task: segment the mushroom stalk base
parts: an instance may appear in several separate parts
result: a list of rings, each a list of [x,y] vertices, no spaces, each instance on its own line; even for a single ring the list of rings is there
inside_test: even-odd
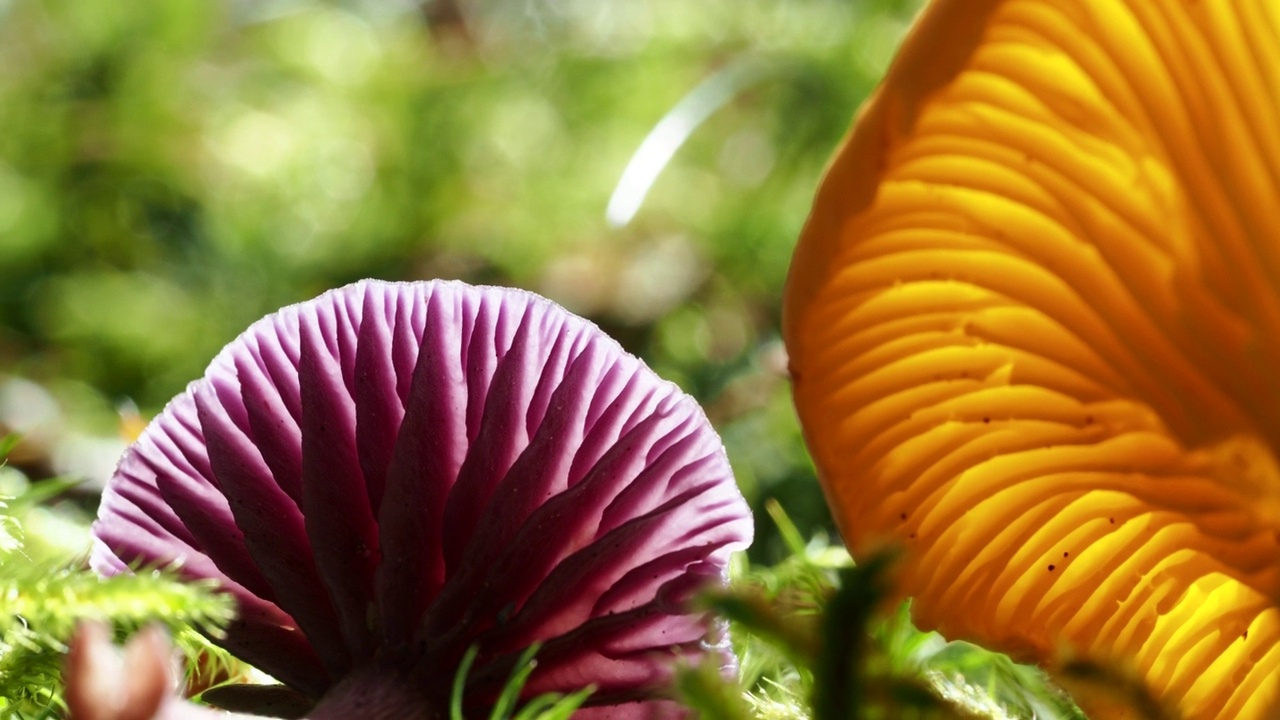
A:
[[[330,690],[307,715],[307,720],[444,720],[447,714],[443,706],[428,695],[421,682],[395,669],[380,667],[371,667],[355,671]]]

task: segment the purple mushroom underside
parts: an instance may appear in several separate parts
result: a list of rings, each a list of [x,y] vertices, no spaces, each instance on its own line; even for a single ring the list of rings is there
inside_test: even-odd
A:
[[[341,682],[370,673],[400,678],[427,718],[442,713],[460,657],[473,645],[479,650],[464,693],[467,707],[483,708],[496,697],[520,653],[533,643],[542,644],[525,695],[597,688],[578,717],[643,717],[681,713],[667,697],[678,662],[717,659],[728,672],[735,663],[722,627],[686,602],[699,590],[724,580],[729,554],[748,546],[753,530],[749,511],[735,484],[721,442],[694,400],[660,378],[592,324],[531,293],[450,282],[389,283],[365,280],[260,319],[219,354],[204,376],[168,405],[125,454],[104,495],[95,531],[94,568],[108,575],[141,565],[177,565],[186,576],[217,579],[238,601],[240,615],[221,642],[233,653],[316,701]]]

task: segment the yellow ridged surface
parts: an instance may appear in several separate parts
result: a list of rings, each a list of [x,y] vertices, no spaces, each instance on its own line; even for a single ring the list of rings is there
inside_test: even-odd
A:
[[[837,521],[855,555],[889,543],[905,548],[901,585],[923,625],[1049,664],[1068,650],[1133,665],[1154,693],[1192,718],[1260,718],[1275,701],[1280,682],[1280,305],[1280,4],[1270,0],[945,0],[928,6],[881,87],[863,110],[821,188],[791,269],[784,321],[800,416]]]

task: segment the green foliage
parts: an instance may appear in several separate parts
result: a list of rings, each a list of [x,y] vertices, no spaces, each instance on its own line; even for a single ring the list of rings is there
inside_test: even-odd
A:
[[[730,620],[733,639],[741,660],[738,682],[726,682],[711,668],[693,668],[680,679],[684,699],[706,716],[728,720],[847,720],[853,718],[1084,718],[1068,697],[1038,668],[1013,663],[1007,656],[916,629],[910,621],[909,603],[890,603],[888,580],[893,566],[892,554],[874,556],[856,567],[843,549],[829,547],[821,537],[807,543],[775,502],[767,506],[792,554],[774,566],[743,568],[728,591],[708,599],[710,606]]]
[[[168,628],[185,657],[189,683],[202,683],[241,672],[244,666],[205,638],[200,632],[216,635],[234,617],[231,598],[214,592],[212,583],[184,581],[175,571],[157,570],[101,578],[74,559],[40,552],[38,544],[26,542],[21,517],[65,490],[70,483],[46,480],[0,506],[0,716],[7,718],[37,718],[50,716],[61,708],[61,660],[78,622],[100,619],[113,625],[121,639],[147,623],[158,622]]]

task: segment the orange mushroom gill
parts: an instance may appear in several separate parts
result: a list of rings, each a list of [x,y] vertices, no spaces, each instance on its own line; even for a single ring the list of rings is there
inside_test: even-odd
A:
[[[786,295],[784,326],[801,420],[839,527],[856,556],[888,542],[905,547],[900,583],[922,625],[1050,664],[1064,646],[1092,658],[1131,662],[1156,696],[1193,718],[1242,718],[1263,715],[1280,691],[1280,263],[1280,4],[1270,0],[940,0],[927,7],[827,173],[795,255]]]

